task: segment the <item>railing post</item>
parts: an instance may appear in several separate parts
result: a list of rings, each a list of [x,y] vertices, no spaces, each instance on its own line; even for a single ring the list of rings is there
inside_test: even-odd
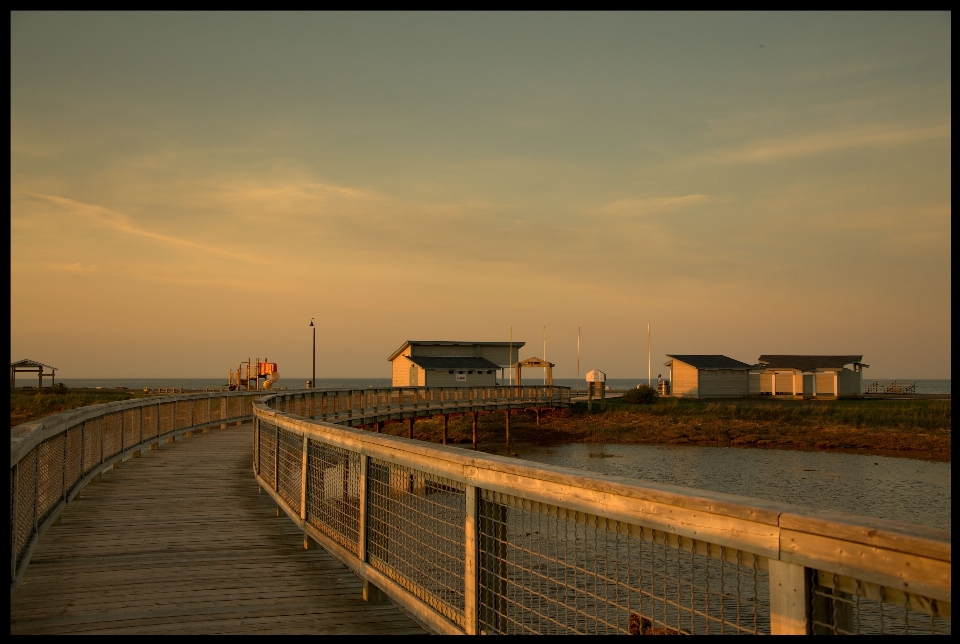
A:
[[[301,499],[300,516],[301,520],[306,520],[307,494],[307,478],[308,456],[308,436],[304,433],[302,444],[302,465],[301,488]]]
[[[19,496],[18,489],[18,482],[19,462],[13,465],[13,493],[12,514],[11,533],[12,537],[11,542],[11,584],[16,578],[17,549],[18,533],[18,500]]]
[[[796,634],[803,635],[809,633],[809,593],[807,571],[803,566],[778,560],[769,559],[770,610],[771,634]]]
[[[359,541],[358,546],[359,558],[364,564],[367,560],[367,542],[368,508],[367,499],[368,477],[368,456],[361,453],[360,458],[359,487],[359,528],[358,533]]]
[[[479,578],[478,523],[477,518],[478,510],[477,487],[466,485],[465,543],[464,590],[464,629],[467,635],[475,635],[479,633]]]

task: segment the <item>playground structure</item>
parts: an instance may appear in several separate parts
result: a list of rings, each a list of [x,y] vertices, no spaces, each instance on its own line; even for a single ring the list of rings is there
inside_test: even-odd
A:
[[[228,391],[271,389],[279,378],[278,364],[265,361],[261,362],[257,357],[256,360],[249,359],[239,364],[235,373],[232,369],[228,371]],[[261,386],[260,379],[264,381]],[[244,365],[246,378],[244,375]]]

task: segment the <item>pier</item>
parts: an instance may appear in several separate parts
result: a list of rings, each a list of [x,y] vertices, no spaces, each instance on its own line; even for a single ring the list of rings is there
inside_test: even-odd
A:
[[[493,387],[213,393],[144,398],[79,409],[13,428],[11,438],[11,630],[15,633],[94,632],[263,632],[612,633],[950,633],[951,532],[862,517],[841,516],[731,495],[588,473],[378,433],[383,423],[450,414],[492,413],[570,405],[566,387]]]

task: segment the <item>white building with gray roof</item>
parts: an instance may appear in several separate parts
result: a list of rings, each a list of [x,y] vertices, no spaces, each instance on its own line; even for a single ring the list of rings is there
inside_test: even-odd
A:
[[[388,358],[392,365],[392,387],[492,386],[502,381],[502,370],[518,362],[518,351],[526,343],[517,341],[507,342],[416,341],[408,340]]]

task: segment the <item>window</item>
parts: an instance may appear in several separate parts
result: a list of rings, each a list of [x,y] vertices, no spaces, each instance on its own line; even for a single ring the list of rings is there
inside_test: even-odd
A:
[[[475,371],[472,370],[468,371],[468,374],[473,374],[474,372]]]
[[[464,372],[462,371],[458,371],[458,374],[463,374]]]
[[[488,374],[492,374],[492,370],[488,370],[487,373]]]
[[[449,370],[448,374],[449,373],[450,374],[454,374],[454,371],[453,370]]]

